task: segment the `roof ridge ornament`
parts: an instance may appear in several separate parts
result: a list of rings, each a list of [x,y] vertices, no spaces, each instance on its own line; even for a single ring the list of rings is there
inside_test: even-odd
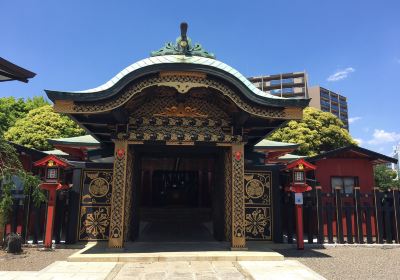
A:
[[[198,56],[215,59],[215,55],[204,50],[202,46],[198,43],[192,44],[191,39],[187,35],[188,24],[186,22],[182,22],[180,25],[181,36],[177,38],[175,43],[171,42],[166,43],[160,50],[151,52],[151,56],[175,55]]]

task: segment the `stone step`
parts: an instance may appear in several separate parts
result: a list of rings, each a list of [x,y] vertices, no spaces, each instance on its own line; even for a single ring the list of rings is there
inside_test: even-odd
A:
[[[202,244],[199,242],[198,244],[192,243],[188,244],[176,243],[137,243],[129,243],[124,249],[108,249],[106,244],[90,243],[82,250],[68,257],[68,262],[148,262],[181,261],[284,261],[284,256],[264,246],[258,246],[257,250],[230,251],[230,249],[222,250],[227,247],[221,245],[220,242],[206,242],[206,250],[201,250]],[[215,243],[214,250],[212,244]],[[186,247],[187,251],[182,250]]]

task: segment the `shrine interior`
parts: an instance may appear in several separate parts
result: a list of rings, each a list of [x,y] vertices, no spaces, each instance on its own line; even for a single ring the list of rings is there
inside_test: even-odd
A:
[[[218,198],[222,198],[218,189],[223,189],[222,178],[218,173],[219,151],[216,147],[181,147],[177,148],[158,146],[145,148],[140,146],[140,152],[137,152],[140,177],[139,200],[140,225],[138,241],[192,241],[212,241],[218,238],[214,225],[223,213],[223,209],[218,207]]]

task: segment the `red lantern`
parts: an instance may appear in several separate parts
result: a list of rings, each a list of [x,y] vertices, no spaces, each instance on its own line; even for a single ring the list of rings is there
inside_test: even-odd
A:
[[[285,170],[291,172],[291,181],[288,186],[284,187],[286,191],[295,193],[296,218],[296,222],[297,248],[300,250],[304,249],[303,230],[303,222],[302,220],[303,216],[302,212],[303,196],[303,192],[310,191],[312,186],[308,186],[306,180],[306,171],[315,170],[317,167],[302,159],[300,159],[290,163],[286,166]]]

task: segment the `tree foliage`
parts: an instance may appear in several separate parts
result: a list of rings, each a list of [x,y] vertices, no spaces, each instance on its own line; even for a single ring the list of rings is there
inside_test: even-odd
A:
[[[58,138],[78,136],[85,134],[83,129],[82,129],[69,118],[54,112],[53,108],[49,105],[45,105],[36,109],[31,110],[25,117],[16,121],[15,125],[8,130],[5,134],[6,139],[15,143],[23,145],[30,148],[34,148],[40,150],[48,150],[53,147],[48,143],[47,139],[52,138]]]
[[[395,177],[397,177],[397,173],[393,170],[389,168],[388,168],[384,165],[378,165],[374,167],[374,172],[375,186],[385,191],[391,189],[396,188],[400,188],[400,181]]]
[[[21,98],[17,99],[13,97],[4,97],[0,98],[0,135],[3,135],[8,129],[14,125],[17,120],[26,116],[29,111],[50,104],[43,97],[39,96],[32,97],[34,98],[29,98],[25,100]]]
[[[27,195],[31,193],[35,206],[39,206],[46,198],[43,192],[39,187],[40,179],[31,173],[24,170],[16,152],[13,146],[6,141],[0,135],[0,185],[1,189],[0,194],[0,226],[2,226],[7,220],[12,209],[13,201],[12,192],[16,187],[14,178],[17,176],[22,183],[24,188],[24,194]]]
[[[343,128],[344,125],[342,121],[332,114],[327,112],[323,112],[314,108],[309,107],[303,110],[303,119],[299,121],[290,121],[283,127],[273,132],[269,137],[270,140],[301,144],[297,152],[297,153],[301,155],[313,156],[318,154],[323,151],[327,151],[349,145],[357,145],[347,130]]]

